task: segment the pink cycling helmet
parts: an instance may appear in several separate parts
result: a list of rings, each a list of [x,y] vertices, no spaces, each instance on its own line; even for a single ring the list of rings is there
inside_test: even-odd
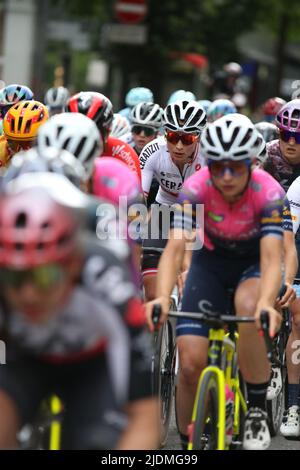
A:
[[[122,196],[126,196],[130,202],[131,201],[136,198],[141,192],[141,186],[138,177],[122,162],[112,157],[101,157],[96,160],[94,173],[93,176],[93,194],[96,196],[104,199],[115,204],[119,204],[119,198]]]
[[[73,256],[77,244],[78,224],[74,214],[67,208],[58,204],[43,188],[30,188],[15,194],[9,194],[0,200],[0,265],[17,269],[30,269],[36,266],[49,263],[63,263]]]
[[[284,130],[295,132],[300,132],[300,99],[294,99],[283,106],[280,110],[276,116],[275,122],[278,128]]]

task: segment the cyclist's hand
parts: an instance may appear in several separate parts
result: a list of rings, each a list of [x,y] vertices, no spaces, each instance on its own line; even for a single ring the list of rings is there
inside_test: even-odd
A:
[[[282,319],[282,317],[279,312],[272,307],[261,307],[260,305],[260,307],[256,309],[255,315],[255,319],[256,325],[259,330],[261,329],[260,314],[262,310],[264,310],[268,311],[269,315],[269,334],[271,338],[275,338],[274,337],[279,330],[281,325]]]
[[[152,301],[145,304],[146,312],[146,317],[149,328],[149,329],[152,333],[155,329],[155,327],[152,320],[152,314],[154,305],[159,304],[161,305],[161,315],[159,321],[158,327],[160,326],[166,321],[168,314],[170,306],[170,298],[168,297],[159,297]]]
[[[278,299],[278,303],[281,308],[287,308],[293,303],[296,298],[296,293],[291,284],[287,283],[285,283],[286,289],[285,293],[282,297],[281,299]]]

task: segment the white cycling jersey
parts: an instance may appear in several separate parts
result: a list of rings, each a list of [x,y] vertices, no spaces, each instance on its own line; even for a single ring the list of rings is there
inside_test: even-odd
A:
[[[289,188],[287,192],[287,197],[289,201],[290,205],[292,219],[293,225],[293,232],[297,234],[300,224],[300,177],[297,177],[294,181]]]
[[[147,197],[154,177],[159,183],[159,189],[156,198],[157,203],[171,205],[176,202],[177,196],[181,189],[185,180],[205,165],[205,161],[204,157],[200,155],[200,144],[197,145],[193,158],[190,162],[185,165],[182,172],[178,168],[171,158],[167,147],[167,143],[164,137],[160,136],[146,145],[139,156],[142,173],[142,187],[146,197]]]

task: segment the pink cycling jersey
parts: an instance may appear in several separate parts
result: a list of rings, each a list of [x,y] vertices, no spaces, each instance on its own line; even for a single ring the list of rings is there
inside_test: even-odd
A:
[[[96,196],[118,205],[120,196],[127,198],[127,202],[131,203],[138,200],[142,193],[141,185],[138,177],[134,172],[130,170],[126,164],[112,157],[101,157],[96,160],[94,173],[93,176],[93,194]]]
[[[259,239],[266,235],[270,235],[282,238],[284,229],[291,230],[291,221],[287,213],[288,209],[285,205],[285,193],[275,179],[263,170],[256,169],[252,171],[249,183],[241,198],[234,205],[226,202],[219,191],[213,186],[208,167],[197,172],[186,181],[177,201],[186,208],[182,218],[182,207],[178,208],[174,219],[173,228],[182,227],[184,222],[184,228],[190,229],[196,227],[206,249],[238,254],[251,255],[259,251]],[[204,227],[197,227],[196,208],[199,204],[203,204],[204,216]],[[286,227],[283,222],[283,213],[287,216],[285,220]]]

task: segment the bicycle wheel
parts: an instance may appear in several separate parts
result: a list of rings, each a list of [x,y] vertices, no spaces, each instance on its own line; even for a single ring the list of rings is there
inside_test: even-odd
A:
[[[207,368],[202,376],[200,385],[196,397],[196,410],[194,409],[192,425],[192,437],[188,449],[191,450],[225,450],[225,384],[223,372],[216,368]]]
[[[169,320],[167,320],[155,336],[155,352],[154,352],[152,377],[153,381],[153,394],[159,396],[160,400],[160,421],[161,425],[160,442],[162,448],[165,444],[167,438],[173,398],[175,362],[175,352],[173,328]]]
[[[285,387],[287,376],[286,358],[285,351],[287,341],[288,337],[288,332],[284,326],[279,333],[275,341],[274,348],[278,362],[277,364],[272,365],[272,369],[274,368],[278,369],[274,372],[281,375],[281,388],[278,394],[273,398],[267,400],[267,408],[269,428],[271,436],[272,437],[276,436],[279,430],[282,420],[283,413],[285,408]]]

